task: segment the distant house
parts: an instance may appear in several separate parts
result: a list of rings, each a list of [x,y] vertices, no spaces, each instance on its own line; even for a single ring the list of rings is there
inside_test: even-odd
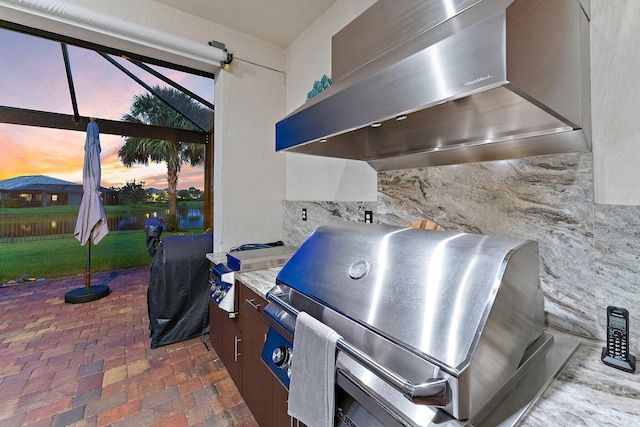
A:
[[[8,198],[19,201],[21,207],[43,207],[57,205],[80,205],[83,193],[83,185],[41,175],[34,175],[32,176],[23,176],[0,180],[0,198]]]
[[[154,188],[150,188],[146,190],[146,192],[151,201],[166,200],[167,200],[167,195],[168,189],[161,190]]]

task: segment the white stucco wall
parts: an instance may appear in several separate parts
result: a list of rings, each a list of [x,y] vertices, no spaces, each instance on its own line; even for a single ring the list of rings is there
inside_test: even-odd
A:
[[[241,62],[234,63],[231,73],[220,72],[216,83],[215,102],[216,107],[215,120],[214,182],[215,186],[214,201],[214,246],[216,252],[225,251],[232,247],[245,243],[261,243],[282,240],[282,202],[284,198],[284,154],[274,152],[275,123],[284,114],[284,74]]]
[[[640,133],[638,124],[640,112],[640,86],[636,83],[640,77],[640,33],[637,28],[640,17],[640,1],[628,1],[591,0],[591,50],[593,141],[594,165],[594,196],[596,204],[633,205],[640,205]]]
[[[313,156],[291,153],[286,153],[286,199],[292,201],[312,200],[331,201],[375,201],[377,197],[377,174],[366,162]],[[307,93],[312,87],[315,80],[320,80],[323,74],[331,77],[331,37],[348,23],[374,3],[374,0],[339,0],[286,49],[286,109],[288,114],[305,102]]]

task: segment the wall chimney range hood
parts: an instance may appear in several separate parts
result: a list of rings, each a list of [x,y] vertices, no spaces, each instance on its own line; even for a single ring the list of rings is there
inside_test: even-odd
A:
[[[276,124],[276,150],[367,161],[377,171],[514,158],[591,149],[588,0],[383,0],[379,0],[332,38],[332,69],[333,85]]]

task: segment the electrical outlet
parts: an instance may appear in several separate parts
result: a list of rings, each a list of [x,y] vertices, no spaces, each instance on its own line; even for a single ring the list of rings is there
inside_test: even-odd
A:
[[[366,210],[364,213],[364,222],[367,223],[372,223],[373,221],[373,216],[372,211],[370,211]]]
[[[307,221],[307,210],[308,209],[304,208],[302,210],[302,221]]]

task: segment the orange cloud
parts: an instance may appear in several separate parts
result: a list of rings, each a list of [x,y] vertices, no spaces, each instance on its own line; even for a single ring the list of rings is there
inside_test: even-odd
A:
[[[84,158],[84,146],[86,135],[82,132],[0,124],[0,167],[0,180],[23,175],[45,175],[81,184]],[[116,154],[124,142],[120,136],[101,135],[101,170],[102,174],[101,185],[105,187],[120,187],[129,181],[144,182],[147,188],[153,187],[163,189],[167,187],[165,164],[135,165],[126,169]],[[178,189],[185,189],[190,187],[203,188],[204,170],[202,166],[193,168],[186,164],[181,171]]]

